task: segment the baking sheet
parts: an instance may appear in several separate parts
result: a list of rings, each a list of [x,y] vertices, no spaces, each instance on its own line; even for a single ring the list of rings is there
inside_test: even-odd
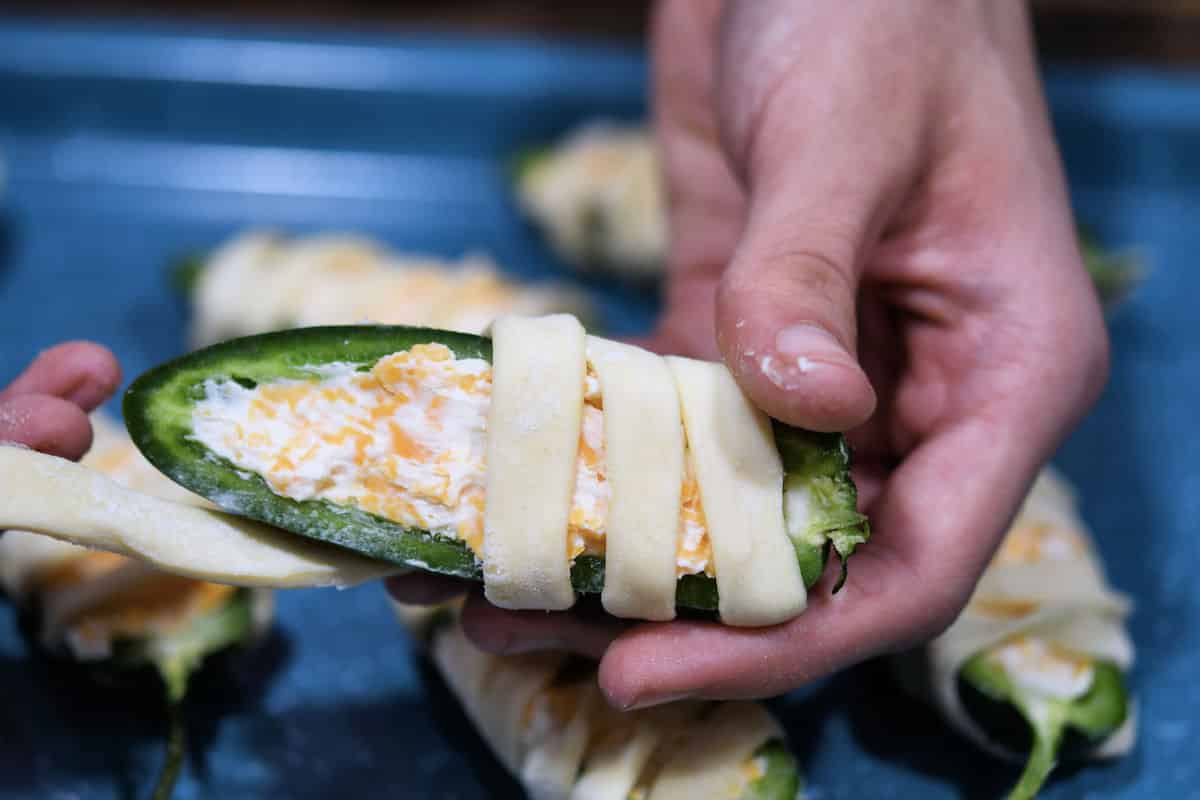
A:
[[[183,350],[187,306],[170,290],[166,268],[181,255],[204,250],[251,224],[295,232],[340,229],[375,235],[400,250],[455,256],[482,249],[523,278],[560,274],[550,252],[518,215],[506,188],[506,157],[589,118],[637,119],[642,115],[645,66],[637,52],[585,43],[430,37],[378,38],[309,31],[0,21],[0,148],[9,164],[0,235],[0,384],[40,350],[65,338],[93,338],[114,348],[130,376]],[[1191,263],[1200,245],[1200,76],[1060,67],[1049,68],[1049,93],[1080,216],[1110,244],[1138,243],[1153,269],[1148,281],[1112,316],[1113,378],[1104,398],[1056,459],[1080,487],[1086,517],[1094,526],[1114,583],[1137,600],[1133,628],[1140,659],[1133,678],[1142,699],[1142,743],[1133,755],[1113,765],[1063,770],[1045,797],[1200,797],[1200,691],[1195,665],[1200,657],[1200,543],[1200,438],[1194,433],[1200,384],[1200,339],[1194,331],[1200,274]],[[430,798],[511,797],[517,790],[484,750],[441,686],[417,661],[376,585],[352,589],[281,593],[277,631],[259,651],[217,666],[197,681],[191,703],[192,754],[178,797],[327,797],[335,794]],[[75,685],[71,672],[29,655],[11,607],[0,610],[0,798],[143,796],[161,755],[161,722],[155,700],[118,687],[98,692]],[[902,697],[879,666],[866,665],[776,701],[816,798],[995,796],[1015,775],[956,739],[930,711]],[[655,302],[617,284],[588,282],[612,333],[636,333],[650,325]]]

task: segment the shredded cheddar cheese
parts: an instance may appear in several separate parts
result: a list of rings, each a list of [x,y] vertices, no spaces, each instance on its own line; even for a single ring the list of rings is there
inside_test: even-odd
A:
[[[93,552],[82,552],[79,556],[64,559],[43,570],[34,580],[40,592],[51,592],[79,585],[102,577],[129,563],[126,557],[102,551]]]
[[[1037,600],[1018,599],[1006,597],[997,597],[983,596],[972,599],[969,607],[972,611],[990,616],[1011,619],[1020,619],[1036,612],[1040,608],[1040,604]]]
[[[1075,699],[1085,694],[1091,686],[1094,675],[1093,662],[1090,657],[1072,651],[1036,636],[1019,635],[1008,640],[992,650],[989,656],[1000,664],[1013,682],[1039,694],[1060,699]]]
[[[274,493],[300,501],[317,499],[355,507],[400,524],[463,541],[478,555],[482,552],[487,414],[491,390],[491,365],[481,359],[459,358],[443,344],[423,344],[383,357],[365,373],[352,364],[328,365],[301,379],[290,379],[248,388],[233,381],[209,381],[193,413],[193,433],[199,442],[232,464],[262,476]],[[598,380],[589,368],[568,532],[563,532],[569,557],[604,554],[606,523],[611,492],[605,472],[604,413]],[[697,484],[689,465],[683,488],[678,533],[677,574],[713,573],[711,550]]]
[[[1011,564],[1036,563],[1040,561],[1072,558],[1087,550],[1087,544],[1078,531],[1059,525],[1054,525],[1038,522],[1017,525],[1007,534],[993,559],[992,566]]]
[[[197,581],[189,578],[165,574],[155,574],[111,595],[91,606],[70,622],[67,635],[82,643],[94,645],[127,637],[131,638],[167,634],[181,629],[199,616],[217,608],[231,598],[236,589],[230,586]]]

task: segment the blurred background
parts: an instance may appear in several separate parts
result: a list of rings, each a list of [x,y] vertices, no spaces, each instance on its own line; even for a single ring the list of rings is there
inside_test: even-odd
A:
[[[131,15],[213,21],[322,23],[361,29],[420,27],[426,30],[504,32],[540,35],[579,35],[636,39],[644,35],[649,4],[643,0],[614,0],[602,4],[504,0],[445,0],[435,3],[400,0],[393,2],[310,2],[301,4],[269,0],[253,0],[237,3],[197,2],[112,2],[105,0],[30,2],[16,0],[5,5],[14,12],[84,16]],[[1046,56],[1186,65],[1200,61],[1200,3],[1195,0],[1033,0],[1040,49]]]
[[[514,191],[514,175],[524,156],[599,118],[633,125],[644,119],[646,2],[585,3],[442,0],[435,2],[6,2],[0,14],[0,160],[7,163],[0,202],[0,386],[43,348],[66,338],[93,338],[115,349],[130,377],[230,328],[200,325],[195,279],[217,249],[248,230],[271,229],[290,236],[345,231],[377,242],[389,264],[413,254],[459,271],[465,256],[486,255],[485,272],[515,283],[554,284],[553,302],[585,301],[594,320],[611,334],[644,332],[658,309],[653,285],[600,271],[579,271],[530,219]],[[1190,797],[1200,782],[1195,664],[1200,655],[1200,555],[1193,523],[1200,515],[1200,438],[1194,435],[1200,356],[1194,321],[1200,274],[1191,264],[1200,238],[1200,0],[1035,0],[1035,24],[1052,112],[1079,217],[1100,244],[1140,264],[1139,281],[1108,314],[1114,349],[1112,380],[1102,400],[1055,460],[1075,482],[1115,585],[1134,596],[1144,743],[1134,755],[1112,765],[1067,771],[1045,797]],[[510,797],[516,791],[399,629],[378,585],[349,590],[280,592],[278,623],[263,648],[223,676],[201,676],[193,692],[193,745],[178,797],[324,797],[352,791],[368,797]],[[71,674],[36,660],[15,610],[0,606],[0,797],[137,797],[157,766],[161,745],[158,700],[82,688]],[[1007,780],[928,709],[901,696],[878,665],[866,665],[775,702],[819,798],[878,796],[924,798],[989,796]],[[256,305],[254,289],[228,301]]]

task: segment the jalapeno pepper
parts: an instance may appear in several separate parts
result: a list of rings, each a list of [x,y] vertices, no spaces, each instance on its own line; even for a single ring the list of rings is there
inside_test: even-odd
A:
[[[523,751],[511,742],[492,741],[496,731],[480,721],[491,716],[478,705],[493,704],[501,707],[514,701],[514,695],[484,689],[470,681],[455,681],[456,673],[473,673],[482,669],[495,680],[504,683],[498,676],[545,669],[547,662],[529,662],[522,656],[499,656],[483,653],[464,641],[454,603],[434,608],[394,605],[401,621],[428,650],[441,650],[441,656],[433,656],[433,662],[492,750],[519,781],[525,778],[512,756]],[[622,742],[662,728],[665,719],[658,710],[617,712],[610,709],[589,719],[586,749],[573,757],[583,761],[557,774],[559,780],[551,787],[542,786],[541,796],[591,796],[598,790],[594,775],[588,776],[588,755],[594,745],[612,744],[613,729],[623,730]],[[777,729],[766,738],[743,742],[753,748],[742,767],[747,780],[727,800],[794,800],[802,782],[799,765]],[[551,654],[546,654],[555,673],[537,694],[547,693],[559,699],[548,707],[569,709],[587,702],[583,697],[596,691],[596,663],[571,657],[556,662]],[[695,735],[718,705],[688,700],[674,706],[677,734]],[[655,769],[643,766],[634,786],[626,796],[626,800],[645,800],[654,796]],[[668,735],[661,738],[646,758],[660,764],[676,749],[687,744]],[[515,703],[528,703],[521,714],[527,725],[533,723],[533,701],[521,695]],[[537,724],[542,741],[554,738]],[[615,793],[610,789],[597,795],[608,797]],[[743,736],[763,735],[746,731]]]
[[[1008,796],[1009,800],[1027,800],[1036,796],[1058,761],[1060,755],[1095,747],[1114,734],[1125,722],[1130,709],[1123,673],[1119,667],[1107,661],[1092,661],[1092,681],[1086,692],[1073,699],[1052,698],[1024,688],[1010,676],[1002,664],[985,652],[975,656],[964,665],[959,674],[959,690],[969,714],[991,737],[1015,750],[1028,749],[1029,757],[1020,779]]]
[[[164,764],[152,796],[156,800],[165,800],[170,797],[182,766],[186,748],[186,737],[182,709],[190,677],[209,656],[246,642],[255,634],[253,590],[239,589],[225,605],[194,620],[178,632],[118,643],[114,650],[114,663],[124,667],[150,665],[157,671],[164,685],[169,721],[167,751]]]
[[[158,573],[106,553],[95,553],[52,541],[50,545],[64,552],[64,556],[45,568],[28,561],[28,568],[37,571],[23,580],[26,587],[15,598],[24,603],[24,627],[50,655],[75,662],[99,678],[134,681],[149,670],[161,679],[168,716],[167,754],[152,796],[157,799],[169,797],[182,766],[185,749],[185,729],[181,710],[190,677],[208,657],[252,639],[263,619],[267,593],[214,585]],[[20,569],[22,547],[45,547],[41,536],[14,530],[4,536],[4,554]]]
[[[300,329],[232,340],[191,354],[152,370],[136,380],[125,397],[124,416],[135,443],[155,466],[178,483],[230,511],[297,533],[346,547],[378,559],[448,575],[478,580],[483,576],[475,553],[463,541],[398,523],[352,505],[337,505],[325,500],[296,500],[274,493],[262,476],[236,467],[198,442],[193,433],[193,409],[206,395],[206,382],[232,381],[248,387],[282,381],[313,378],[314,372],[333,363],[368,370],[383,357],[421,345],[441,343],[458,358],[491,359],[491,341],[483,337],[419,328],[384,326],[354,326]],[[850,451],[841,435],[808,432],[776,423],[773,431],[786,473],[785,489],[806,491],[805,518],[788,520],[788,529],[806,585],[812,586],[822,574],[832,548],[842,559],[844,581],[846,561],[868,534],[866,519],[856,511],[856,491],[849,474]],[[679,578],[676,600],[679,607],[711,611],[717,608],[716,581],[700,573]],[[572,583],[578,592],[599,593],[604,585],[604,559],[595,555],[578,555],[572,569]]]

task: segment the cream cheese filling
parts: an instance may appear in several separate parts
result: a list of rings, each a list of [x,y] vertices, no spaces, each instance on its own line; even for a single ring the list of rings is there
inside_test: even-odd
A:
[[[1083,696],[1091,687],[1094,677],[1093,661],[1086,656],[1076,654],[1036,636],[1018,636],[990,651],[990,657],[998,662],[1015,685],[1028,692],[1044,698],[1059,700],[1073,700]]]
[[[260,475],[274,493],[296,500],[320,500],[357,507],[387,519],[465,542],[477,555],[482,552],[488,415],[492,375],[491,365],[483,359],[459,358],[443,344],[420,344],[380,359],[368,372],[348,363],[321,366],[307,379],[290,379],[248,387],[231,380],[210,380],[192,413],[194,439],[238,468]],[[563,533],[569,557],[604,554],[607,515],[611,494],[605,471],[603,402],[598,381],[589,370],[568,531]],[[711,550],[699,493],[689,460],[683,488],[678,530],[677,573],[713,573]]]

